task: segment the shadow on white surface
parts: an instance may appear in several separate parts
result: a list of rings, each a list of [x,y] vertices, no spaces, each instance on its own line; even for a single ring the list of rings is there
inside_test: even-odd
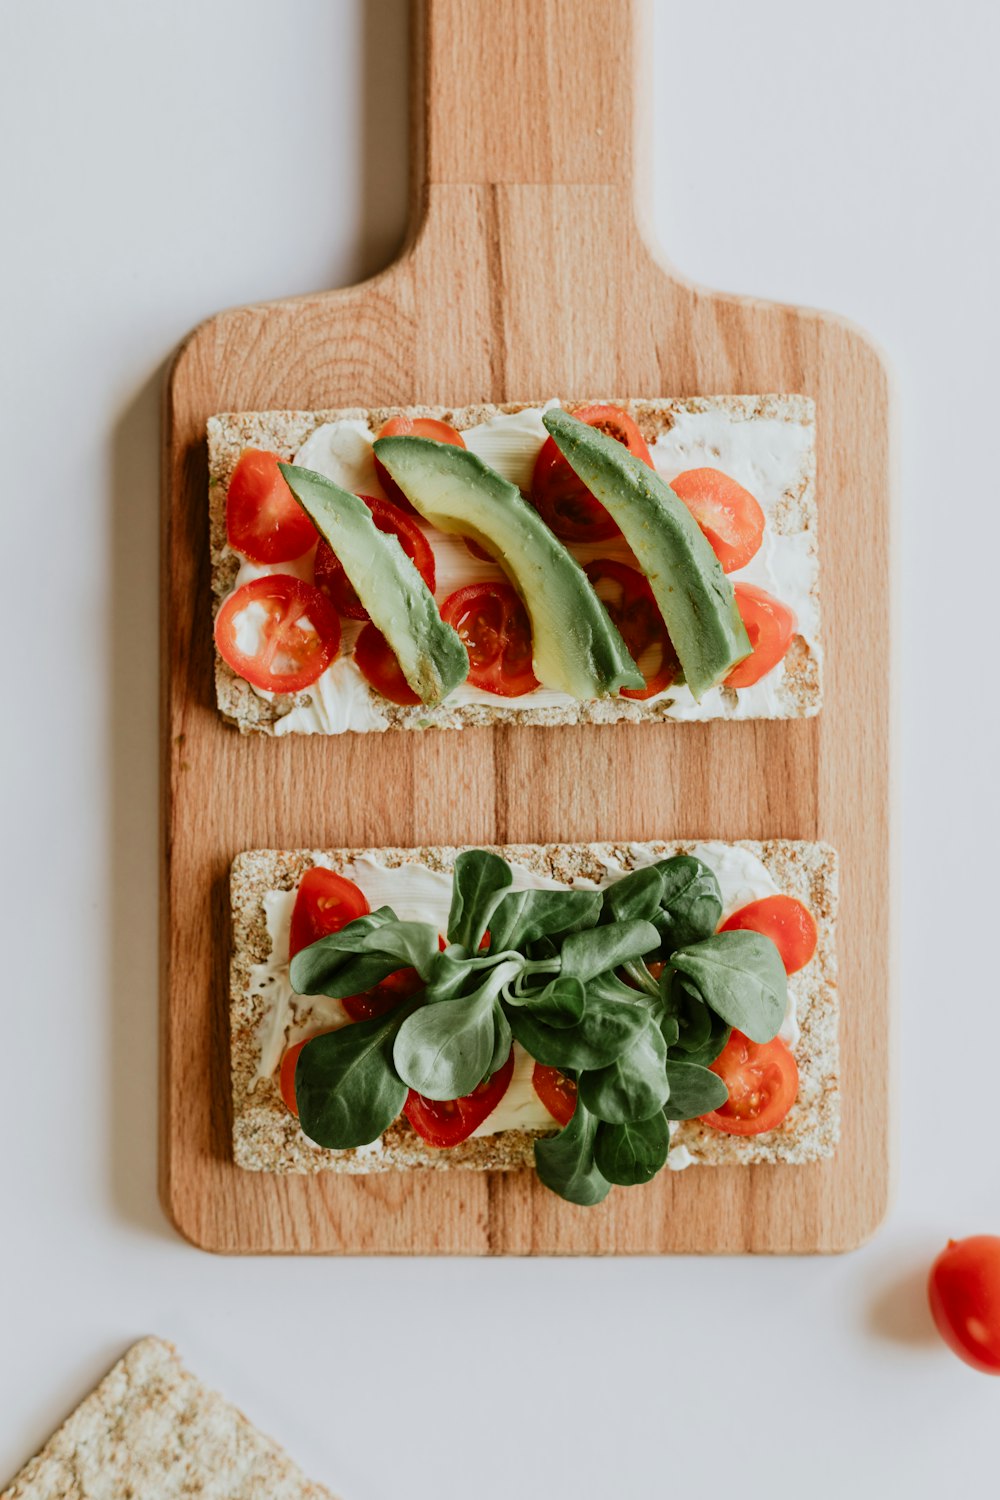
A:
[[[116,419],[110,437],[109,547],[111,588],[106,604],[111,677],[107,747],[111,811],[108,908],[111,922],[108,938],[112,1085],[108,1099],[109,1162],[112,1205],[116,1214],[147,1233],[172,1236],[157,1200],[157,1127],[159,764],[158,666],[160,397],[165,366],[160,367],[146,380]]]
[[[918,1346],[940,1346],[940,1341],[930,1313],[927,1294],[927,1280],[932,1257],[926,1253],[912,1257],[909,1264],[902,1257],[887,1270],[868,1305],[866,1321],[868,1330],[877,1337],[899,1344]]]

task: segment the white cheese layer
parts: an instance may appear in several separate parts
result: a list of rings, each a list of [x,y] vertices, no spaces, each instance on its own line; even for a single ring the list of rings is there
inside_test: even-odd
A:
[[[292,990],[289,977],[289,936],[296,891],[268,891],[263,899],[271,952],[266,962],[252,967],[248,991],[264,1001],[258,1032],[260,1053],[256,1074],[257,1081],[275,1075],[286,1047],[306,1038],[350,1023],[341,1002],[323,997],[300,997]],[[451,902],[452,876],[416,863],[390,869],[371,854],[364,854],[341,872],[359,886],[372,909],[389,904],[401,919],[426,922],[445,932]],[[692,851],[716,873],[723,896],[723,919],[752,900],[777,893],[777,887],[762,862],[748,850],[713,841],[699,845]],[[536,1094],[532,1083],[533,1059],[516,1043],[514,1076],[501,1102],[473,1134],[488,1135],[511,1129],[555,1129],[553,1119]],[[561,889],[565,884],[512,863],[513,889]],[[627,873],[617,862],[605,861],[600,881],[574,880],[575,888],[603,888]],[[794,1001],[790,990],[788,1012],[780,1035],[793,1046],[798,1037]],[[629,848],[634,868],[651,863],[662,857],[641,844]],[[669,1161],[675,1170],[687,1165],[687,1155],[680,1150]],[[328,867],[329,861],[317,854],[315,864]]]
[[[804,468],[812,442],[812,429],[798,423],[763,417],[738,421],[722,406],[700,412],[678,411],[673,425],[650,449],[656,471],[668,482],[686,469],[705,467],[720,468],[755,495],[769,521]],[[387,723],[380,696],[369,686],[350,654],[361,626],[345,621],[341,657],[307,690],[308,698],[275,723],[275,734],[384,730]],[[757,584],[789,606],[796,614],[799,634],[819,658],[819,621],[814,592],[819,567],[812,532],[781,534],[769,523],[760,550],[747,566],[732,575],[733,581]],[[295,455],[295,464],[317,471],[352,493],[385,496],[375,472],[371,433],[363,419],[346,419],[318,426]],[[547,436],[541,414],[560,402],[555,400],[514,413],[499,413],[462,433],[467,447],[522,490],[529,489],[535,460]],[[714,688],[697,704],[685,684],[670,688],[648,701],[670,700],[669,717],[679,719],[776,717],[784,666],[780,664],[760,682],[735,694]],[[436,599],[440,605],[454,590],[476,582],[505,578],[496,564],[473,557],[462,540],[425,525],[436,558]],[[481,704],[523,710],[564,707],[574,702],[568,695],[543,687],[517,698],[504,698],[462,684],[446,699],[450,706]],[[243,558],[234,588],[266,572],[289,572],[312,582],[314,549],[293,562],[261,567]],[[569,546],[581,564],[607,557],[636,566],[623,537],[601,542]],[[254,687],[260,697],[274,696]]]

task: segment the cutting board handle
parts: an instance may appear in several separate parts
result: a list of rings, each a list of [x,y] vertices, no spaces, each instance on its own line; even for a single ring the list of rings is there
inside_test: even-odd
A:
[[[636,19],[633,0],[416,0],[414,11],[414,186],[461,184],[581,184],[618,186],[631,197],[633,142],[633,66]]]

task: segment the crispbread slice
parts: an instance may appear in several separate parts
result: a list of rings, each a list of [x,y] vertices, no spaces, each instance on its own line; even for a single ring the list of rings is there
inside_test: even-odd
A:
[[[231,873],[233,936],[230,1003],[234,1157],[238,1167],[289,1174],[331,1171],[362,1174],[405,1168],[507,1170],[531,1167],[537,1131],[513,1130],[470,1139],[448,1150],[434,1150],[401,1119],[371,1146],[342,1151],[323,1150],[308,1140],[283,1104],[274,1074],[261,1076],[263,995],[253,984],[252,967],[266,963],[272,950],[263,905],[267,891],[294,890],[305,871],[320,860],[342,873],[360,856],[373,857],[390,869],[418,863],[437,871],[451,871],[459,848],[428,846],[412,849],[293,851],[255,850],[236,856]],[[818,950],[808,966],[790,979],[801,1033],[795,1051],[800,1073],[800,1095],[781,1128],[760,1137],[731,1137],[691,1120],[678,1127],[672,1150],[684,1145],[695,1164],[805,1163],[832,1155],[838,1141],[840,1120],[837,979],[834,934],[838,894],[836,853],[827,844],[784,840],[738,843],[761,860],[780,890],[803,900],[817,921]],[[695,841],[494,847],[494,852],[539,874],[569,883],[576,879],[598,881],[609,862],[629,871],[646,852],[657,858],[693,850]],[[309,1000],[296,999],[307,1021]]]
[[[240,560],[227,546],[225,513],[228,484],[241,452],[248,447],[268,448],[290,461],[319,425],[340,420],[362,420],[374,436],[387,419],[403,414],[444,420],[462,432],[502,413],[516,413],[543,401],[451,407],[427,406],[223,413],[208,420],[209,499],[213,613],[233,587]],[[579,723],[660,722],[674,718],[670,695],[650,701],[619,698],[536,707],[483,703],[400,706],[378,698],[379,711],[387,729],[457,728],[498,724],[549,726]],[[629,412],[650,445],[685,415],[716,413],[734,426],[767,420],[813,429],[815,404],[808,397],[797,395],[750,395],[651,399],[603,397],[567,403],[571,410],[580,405],[609,402]],[[279,721],[311,699],[311,689],[295,695],[260,696],[215,652],[216,701],[223,716],[245,733],[283,734]],[[764,718],[795,718],[813,716],[821,706],[821,666],[819,646],[798,633],[791,643]],[[766,508],[768,528],[780,537],[795,537],[814,558],[818,544],[814,452],[811,443],[795,473],[789,475],[783,493]],[[738,694],[732,689],[713,690],[715,707],[685,711],[684,718],[741,717]],[[820,586],[816,580],[811,587],[811,608],[818,619]]]
[[[133,1346],[4,1491],[0,1500],[166,1500],[306,1500],[335,1500],[327,1489],[308,1480],[279,1446],[257,1431],[237,1409],[205,1387],[183,1367],[172,1344],[150,1336]]]

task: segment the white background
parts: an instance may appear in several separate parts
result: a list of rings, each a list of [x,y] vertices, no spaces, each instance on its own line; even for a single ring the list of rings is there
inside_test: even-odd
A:
[[[722,288],[835,309],[865,325],[891,354],[898,398],[899,727],[895,780],[900,816],[899,1191],[886,1225],[865,1250],[838,1259],[465,1262],[215,1259],[186,1246],[169,1230],[156,1201],[157,605],[158,399],[165,359],[189,327],[224,305],[350,282],[388,262],[403,232],[405,205],[405,10],[396,0],[333,0],[3,1],[0,118],[2,150],[3,690],[3,1088],[0,1094],[0,1480],[16,1468],[133,1338],[155,1330],[346,1500],[532,1496],[776,1495],[962,1495],[996,1486],[999,1384],[966,1370],[936,1341],[923,1306],[922,1275],[947,1236],[1000,1229],[996,1108],[1000,1005],[993,938],[998,898],[997,475],[1000,227],[996,82],[1000,13],[993,3],[769,0],[658,4],[652,55],[657,94],[650,179],[641,188],[660,244],[686,274]]]

